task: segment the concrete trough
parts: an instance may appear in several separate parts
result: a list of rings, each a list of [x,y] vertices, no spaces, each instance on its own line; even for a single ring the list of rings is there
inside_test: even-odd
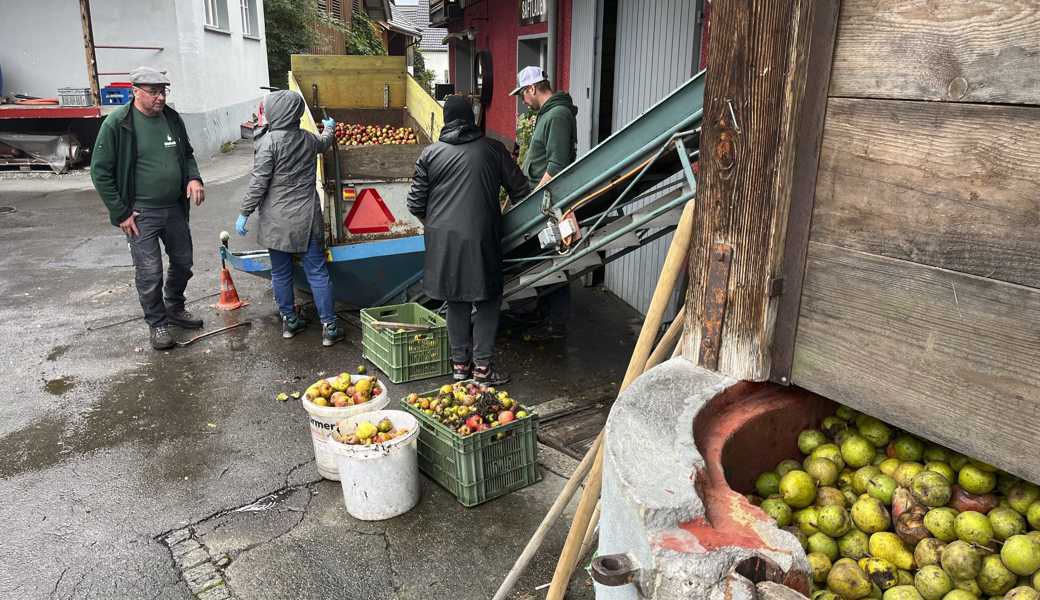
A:
[[[781,459],[797,457],[797,433],[835,410],[832,402],[804,391],[767,384],[739,382],[693,365],[684,359],[672,359],[641,376],[617,399],[607,423],[599,549],[592,566],[598,600],[703,598],[737,600],[801,598],[809,593],[810,577],[804,552],[794,536],[776,527],[772,520],[743,496],[753,491],[756,474],[774,467]]]

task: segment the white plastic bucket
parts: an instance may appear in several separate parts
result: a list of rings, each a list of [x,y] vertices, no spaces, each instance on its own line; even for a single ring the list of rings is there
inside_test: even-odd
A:
[[[339,471],[337,467],[335,458],[326,442],[337,422],[343,419],[359,414],[383,409],[389,404],[389,398],[385,385],[377,379],[376,382],[382,391],[379,395],[371,398],[368,402],[358,405],[339,408],[330,406],[324,407],[313,404],[305,395],[300,398],[301,402],[308,415],[308,425],[312,441],[317,469],[320,475],[324,478],[332,480],[339,480]],[[365,376],[359,375],[352,375],[351,379],[354,384]],[[337,377],[330,377],[325,380],[332,382]]]
[[[382,410],[349,417],[340,433],[351,433],[360,421],[365,420],[375,424],[384,418],[389,418],[396,429],[407,429],[408,433],[388,442],[370,445],[346,445],[329,437],[326,443],[335,455],[340,472],[340,479],[346,511],[355,518],[368,521],[388,519],[407,512],[417,504],[420,494],[420,486],[417,459],[417,441],[419,425],[416,419],[404,411]]]

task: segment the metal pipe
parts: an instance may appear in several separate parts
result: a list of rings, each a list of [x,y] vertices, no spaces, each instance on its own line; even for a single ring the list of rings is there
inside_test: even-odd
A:
[[[683,184],[683,180],[682,181],[666,182],[634,197],[626,201],[619,206],[612,206],[606,210],[596,214],[580,222],[580,226],[584,226],[591,222],[595,221],[595,225],[593,229],[584,234],[584,238],[579,244],[586,243],[585,240],[589,239],[604,217],[615,210],[619,210],[623,207],[652,195],[661,193],[670,188],[677,187]],[[503,259],[503,263],[511,264],[529,262],[538,262],[567,255],[554,252],[545,252],[535,256],[531,256],[508,258]],[[616,205],[620,200],[621,196],[615,201]]]
[[[641,572],[636,562],[627,554],[611,554],[599,556],[593,559],[590,570],[594,581],[602,586],[611,587],[618,587],[637,582]]]
[[[663,144],[668,142],[677,132],[685,131],[688,127],[701,120],[703,116],[703,109],[699,109],[687,118],[682,120],[642,147],[633,152],[597,177],[590,180],[565,197],[554,204],[555,208],[563,208],[572,201],[582,196],[591,189],[600,185],[605,181],[623,171],[625,167],[642,157],[652,153]],[[543,221],[543,217],[540,212],[538,215],[517,227],[513,233],[503,239],[503,245],[508,252],[530,237],[522,239],[518,239]],[[532,198],[533,194],[523,201],[528,202]],[[552,182],[546,185],[552,187]]]
[[[599,220],[591,227],[586,236],[586,240],[594,233],[608,213],[620,204],[622,199],[627,195],[649,170],[652,165],[670,148],[672,139],[675,139],[676,144],[681,144],[681,139],[686,135],[692,135],[692,131],[675,133],[667,144],[663,146],[652,158],[645,168],[639,172],[636,176],[613,202],[604,214],[600,216]],[[682,146],[676,146],[678,149]]]
[[[548,30],[546,68],[548,80],[557,89],[560,83],[556,80],[556,56],[557,32],[557,0],[547,0],[546,7],[548,26]]]
[[[165,47],[155,46],[144,46],[122,45],[97,45],[95,44],[94,48],[103,49],[119,49],[142,50],[150,50],[163,51]]]
[[[638,220],[634,220],[632,224],[604,237],[595,244],[590,244],[583,250],[570,256],[559,264],[539,274],[527,283],[525,287],[529,287],[552,274],[561,270],[585,256],[596,251],[600,248],[632,230],[637,229],[676,207],[696,197],[696,191],[694,190],[677,198],[671,202],[665,204]],[[506,294],[506,298],[514,294]]]
[[[678,187],[683,184],[683,181],[666,181],[635,196],[625,203],[625,205],[645,199],[656,194],[662,194],[668,191],[672,188]],[[614,211],[619,211],[624,206],[610,210],[602,211],[579,221],[579,225],[584,226],[597,220],[603,214],[608,214]],[[623,216],[619,212],[618,217]]]

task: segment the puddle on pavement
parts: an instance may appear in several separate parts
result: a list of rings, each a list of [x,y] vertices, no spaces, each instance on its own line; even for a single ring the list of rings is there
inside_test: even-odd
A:
[[[47,392],[55,396],[59,396],[63,395],[72,389],[76,384],[76,378],[72,376],[62,376],[57,378],[46,381],[44,386]],[[48,360],[51,360],[48,356]]]
[[[70,349],[70,345],[58,345],[51,349],[49,353],[46,358],[47,361],[54,361],[61,357]]]
[[[227,451],[207,423],[226,423],[230,419],[222,407],[230,393],[227,376],[220,367],[208,366],[200,369],[199,365],[214,362],[196,355],[186,353],[179,357],[171,356],[138,367],[96,387],[67,376],[47,381],[44,388],[51,394],[62,395],[78,384],[92,388],[84,397],[96,398],[87,408],[71,402],[64,409],[0,438],[0,478],[8,478],[26,472],[46,469],[73,457],[128,444],[138,444],[151,448],[177,438],[188,440],[173,459],[182,464],[205,464],[207,454]],[[162,465],[156,465],[155,476],[164,478],[169,474]],[[77,415],[73,409],[86,409]]]

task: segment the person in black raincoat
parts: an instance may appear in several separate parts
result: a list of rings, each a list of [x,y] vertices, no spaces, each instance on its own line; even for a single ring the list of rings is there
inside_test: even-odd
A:
[[[305,101],[298,92],[281,90],[270,93],[263,102],[267,123],[254,137],[254,164],[252,174],[235,228],[239,235],[245,236],[247,219],[258,210],[257,243],[269,249],[273,292],[281,314],[283,338],[291,338],[303,330],[307,323],[297,315],[294,304],[293,257],[299,256],[323,327],[322,344],[329,347],[345,337],[345,332],[337,323],[324,249],[324,228],[316,185],[316,156],[335,142],[335,121],[330,118],[323,121],[324,129],[320,137],[299,127],[305,108]]]
[[[418,158],[412,185],[407,202],[409,211],[423,221],[425,244],[424,290],[431,298],[446,301],[448,306],[447,319],[453,366],[453,377],[457,380],[472,378],[488,385],[499,385],[508,381],[508,376],[492,365],[503,287],[501,239],[502,235],[502,218],[498,190],[503,186],[515,202],[529,194],[528,180],[502,144],[488,138],[475,126],[472,106],[462,96],[449,96],[444,105],[444,126],[437,142],[427,147]]]

